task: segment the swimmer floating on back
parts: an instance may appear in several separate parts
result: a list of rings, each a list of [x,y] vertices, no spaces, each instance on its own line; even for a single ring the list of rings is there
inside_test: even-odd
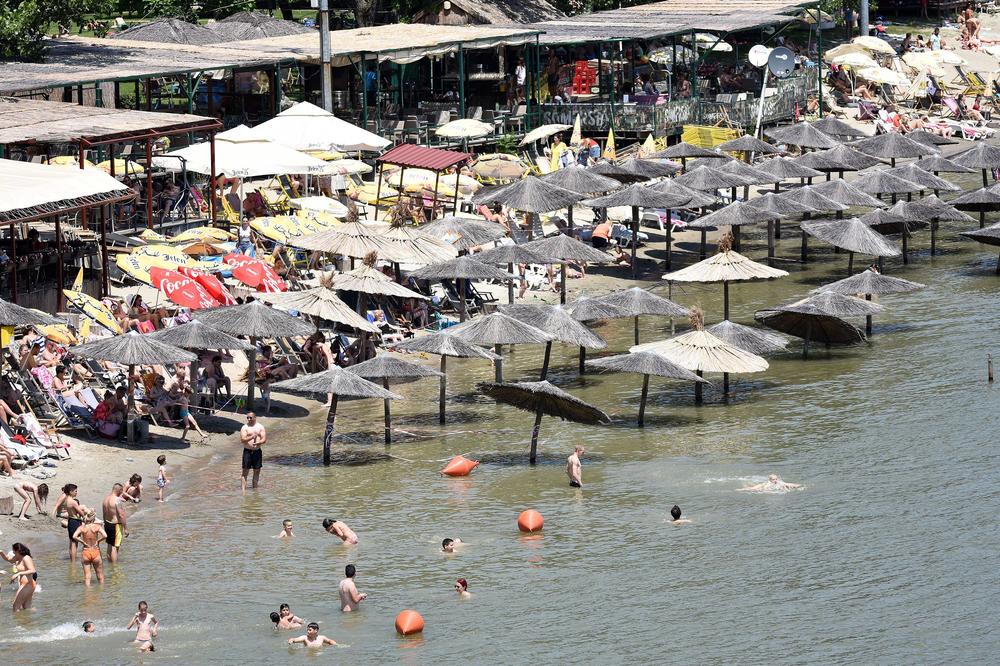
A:
[[[781,493],[804,488],[804,485],[785,482],[776,474],[771,474],[766,482],[761,483],[746,487],[738,490],[754,492],[775,493]]]

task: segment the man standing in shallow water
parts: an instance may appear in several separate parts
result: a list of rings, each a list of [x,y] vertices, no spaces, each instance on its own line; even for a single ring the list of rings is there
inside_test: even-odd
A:
[[[584,447],[580,445],[576,445],[573,453],[567,459],[566,471],[569,478],[569,486],[575,488],[582,488],[582,467],[580,458],[585,452]]]
[[[325,518],[322,524],[324,529],[329,533],[341,539],[343,543],[353,545],[358,543],[358,538],[354,531],[348,526],[344,522],[329,518]]]
[[[367,593],[358,593],[354,580],[356,569],[353,564],[348,564],[345,568],[345,577],[339,585],[339,595],[343,612],[348,612],[357,611],[359,603],[368,597]]]
[[[246,416],[246,424],[242,426],[240,433],[240,439],[243,446],[241,488],[245,493],[247,482],[247,478],[251,468],[253,471],[252,488],[257,488],[262,464],[262,452],[261,448],[267,441],[266,431],[263,425],[257,422],[255,413],[249,411]]]
[[[118,553],[124,537],[128,536],[125,513],[122,506],[123,502],[121,497],[125,489],[121,483],[115,483],[111,492],[103,501],[102,506],[104,525],[104,530],[107,535],[107,552],[109,561],[115,564],[118,560]]]

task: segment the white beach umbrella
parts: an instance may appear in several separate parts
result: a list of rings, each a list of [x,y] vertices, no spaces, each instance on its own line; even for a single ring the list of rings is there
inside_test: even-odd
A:
[[[352,151],[380,151],[391,145],[390,141],[341,119],[319,107],[308,102],[301,102],[252,129],[253,135],[299,150]]]
[[[529,145],[534,142],[556,134],[556,133],[572,129],[572,125],[560,124],[547,124],[534,129],[527,134],[521,141],[519,145],[524,146]]]
[[[887,84],[893,86],[897,86],[910,85],[910,81],[902,74],[892,70],[882,67],[877,66],[875,67],[866,67],[857,71],[857,76],[872,82],[882,84]]]
[[[886,41],[878,37],[870,36],[860,36],[853,39],[852,43],[860,46],[874,53],[889,55],[896,55],[895,49]]]
[[[493,126],[473,119],[459,119],[445,124],[434,131],[436,135],[442,137],[449,138],[470,139],[483,137],[491,134],[495,131]]]
[[[301,152],[256,136],[248,127],[242,125],[215,136],[215,174],[233,178],[243,178],[266,175],[287,174],[320,173],[326,168],[326,162]],[[182,162],[188,172],[210,174],[211,168],[210,143],[202,142],[153,158],[153,164],[170,171],[182,171]]]

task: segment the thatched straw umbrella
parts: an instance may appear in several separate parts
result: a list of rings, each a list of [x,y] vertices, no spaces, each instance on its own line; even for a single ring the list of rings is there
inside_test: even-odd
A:
[[[452,334],[466,342],[486,346],[493,346],[497,356],[501,357],[495,361],[495,380],[499,383],[503,383],[503,373],[501,346],[506,344],[510,345],[546,343],[553,340],[553,336],[546,332],[500,312],[495,312],[452,329]]]
[[[149,336],[131,331],[123,335],[105,338],[69,348],[71,354],[81,357],[114,362],[128,366],[128,410],[134,409],[134,371],[136,365],[152,365],[194,361],[198,358],[191,352],[155,339]]]
[[[721,159],[727,157],[718,152],[700,147],[686,142],[681,141],[661,151],[653,153],[649,157],[655,159],[667,159],[671,160],[680,159],[682,164],[682,168],[686,169],[687,165],[686,160],[694,158],[715,159]]]
[[[708,332],[729,344],[738,348],[760,356],[767,354],[784,352],[789,341],[785,336],[758,328],[742,325],[728,320],[724,320],[705,329]]]
[[[529,458],[530,465],[537,462],[537,442],[542,416],[547,415],[570,421],[591,425],[610,422],[609,417],[601,410],[569,394],[546,381],[504,384],[500,383],[480,383],[476,385],[480,392],[502,403],[511,405],[519,409],[536,413],[532,434]]]
[[[853,274],[853,262],[855,253],[865,254],[877,257],[898,256],[901,251],[886,238],[855,217],[848,219],[818,220],[801,223],[802,229],[810,235],[849,252],[848,274]]]
[[[940,155],[933,155],[913,162],[912,164],[919,168],[937,175],[941,173],[972,173],[976,170],[961,165]],[[911,137],[915,132],[910,134]]]
[[[690,310],[669,299],[653,294],[649,290],[638,287],[632,287],[606,294],[596,299],[601,302],[615,307],[632,316],[634,320],[634,344],[639,344],[639,317],[643,315],[654,315],[672,317],[690,316]]]
[[[589,199],[581,202],[585,205],[594,208],[606,208],[627,206],[631,208],[632,218],[631,230],[632,234],[631,253],[632,275],[634,280],[637,276],[637,264],[636,255],[638,239],[639,221],[639,207],[667,209],[667,215],[671,209],[687,205],[690,199],[664,193],[647,185],[636,184],[624,189],[599,198]],[[670,260],[671,228],[669,223],[666,227],[667,261]]]
[[[961,235],[986,245],[996,246],[1000,246],[1000,222],[987,227],[959,233]],[[998,257],[996,272],[997,275],[1000,275],[1000,257]]]
[[[427,297],[400,284],[374,267],[378,260],[377,254],[373,252],[365,256],[361,265],[347,272],[334,274],[329,280],[330,287],[337,291],[352,291],[366,296],[389,296],[407,299],[429,300]],[[359,310],[364,311],[364,302],[359,302]]]
[[[826,181],[830,181],[832,172],[836,171],[842,179],[844,171],[856,171],[882,164],[881,160],[855,150],[844,143],[834,148],[827,150],[807,153],[793,159],[797,164],[821,171],[826,172]]]
[[[475,200],[480,202],[500,204],[530,215],[535,215],[565,208],[569,209],[586,195],[553,185],[537,177],[530,176],[503,187],[487,196],[477,193]],[[529,222],[529,238],[533,226]]]
[[[949,202],[951,206],[960,210],[974,211],[979,213],[979,226],[981,230],[985,227],[985,217],[987,212],[992,211],[1000,210],[1000,193],[991,188],[984,187],[957,197]]]
[[[781,198],[776,192],[769,192],[746,203],[753,209],[770,215],[768,223],[768,259],[773,259],[775,254],[775,238],[780,239],[780,219],[799,214],[809,214],[817,211],[809,206],[787,198]]]
[[[662,162],[644,159],[634,158],[630,158],[617,165],[621,170],[643,176],[649,179],[660,178],[670,176],[678,172],[682,166],[672,162]]]
[[[626,310],[621,307],[593,297],[581,297],[567,307],[573,318],[578,321],[587,323],[619,318],[630,316]],[[586,348],[581,346],[579,350],[579,374],[583,375],[585,372]]]
[[[880,295],[902,293],[924,288],[923,284],[907,280],[884,275],[870,267],[864,271],[838,281],[824,285],[813,291],[822,292],[829,292],[849,295],[864,294],[866,300],[870,301],[873,295]],[[872,335],[872,315],[866,315],[866,335]]]
[[[921,167],[918,161],[890,169],[886,172],[917,184],[926,189],[933,190],[936,195],[941,191],[952,192],[961,191],[962,188],[929,172]]]
[[[388,230],[382,234],[382,238],[388,241],[388,253],[385,257],[397,264],[397,276],[399,275],[398,264],[404,264],[428,265],[443,262],[455,257],[458,253],[457,248],[444,240],[427,234],[420,228],[410,225],[405,225],[403,216],[395,216]]]
[[[249,337],[252,348],[248,353],[247,409],[253,409],[255,384],[254,380],[256,347],[257,340],[278,337],[303,336],[311,335],[317,328],[305,320],[268,306],[262,301],[256,300],[246,304],[202,310],[195,313],[196,318],[216,329],[232,335],[240,335]]]
[[[439,420],[443,425],[446,421],[445,412],[446,390],[447,386],[446,361],[447,357],[466,358],[475,358],[498,361],[501,357],[488,350],[478,346],[470,344],[452,335],[444,333],[440,333],[432,335],[417,337],[409,339],[392,346],[391,350],[409,352],[419,352],[440,355]]]
[[[865,341],[865,335],[861,330],[837,316],[827,313],[818,306],[804,300],[760,311],[755,313],[755,320],[770,328],[803,339],[803,358],[807,357],[809,341],[828,344],[851,344]]]
[[[896,167],[896,159],[919,158],[925,156],[937,154],[941,151],[935,147],[915,141],[901,134],[889,132],[854,142],[851,146],[860,152],[883,159],[889,158],[892,167]]]
[[[924,225],[922,211],[918,212],[912,204],[907,208],[907,202],[901,201],[888,209],[877,209],[861,217],[862,221],[881,234],[886,235],[901,234],[903,264],[909,264],[908,257],[908,241],[912,230],[920,228]]]
[[[981,170],[984,188],[989,185],[988,172],[1000,167],[1000,148],[989,144],[984,141],[976,142],[969,149],[951,157],[952,162],[964,167]]]
[[[691,310],[691,322],[694,330],[662,341],[643,344],[630,348],[630,352],[650,352],[658,354],[702,377],[704,372],[720,372],[724,374],[724,393],[728,395],[728,375],[760,372],[766,370],[769,366],[768,362],[761,357],[729,344],[719,338],[704,330],[704,315],[698,307]],[[695,403],[702,403],[702,383],[695,383]]]
[[[778,196],[783,199],[807,206],[816,211],[841,213],[849,207],[839,203],[821,194],[811,184],[797,189],[788,191]],[[801,255],[800,260],[804,263],[808,261],[808,235],[802,230]],[[807,212],[802,215],[804,220],[808,220],[812,213]],[[823,153],[808,153],[811,155]]]
[[[745,134],[737,139],[729,140],[715,147],[717,151],[732,153],[741,152],[745,154],[747,163],[751,162],[753,153],[764,155],[780,154],[782,152],[779,148],[761,140],[750,134]]]
[[[503,226],[486,220],[482,218],[471,218],[459,216],[447,216],[427,223],[420,226],[420,232],[452,244],[460,252],[498,240],[507,234]]]
[[[355,311],[346,303],[338,297],[332,287],[335,275],[331,272],[320,277],[320,286],[304,290],[264,294],[260,298],[284,310],[294,310],[301,314],[308,315],[370,333],[379,333],[380,329]]]
[[[596,349],[605,349],[608,343],[582,323],[573,318],[564,307],[539,304],[520,304],[501,307],[501,312],[524,323],[544,331],[553,337],[546,343],[540,379],[546,380],[549,366],[552,343],[558,341],[583,348]]]
[[[622,169],[615,164],[610,162],[599,162],[586,168],[590,173],[614,179],[623,184],[635,183],[649,180],[649,177]]]
[[[884,306],[850,295],[820,289],[814,291],[812,296],[794,302],[799,305],[804,304],[813,305],[825,313],[841,317],[851,317],[870,316],[884,312]]]
[[[297,377],[272,384],[272,388],[276,390],[310,395],[322,400],[326,399],[327,395],[332,395],[323,440],[323,465],[330,465],[331,446],[334,432],[339,397],[353,398],[402,399],[401,397],[339,366],[334,366],[325,371]]]
[[[755,209],[746,202],[737,200],[713,212],[695,219],[687,223],[686,227],[690,229],[697,229],[701,231],[700,259],[704,259],[706,255],[707,237],[707,229],[725,226],[731,227],[731,232],[735,240],[734,244],[738,246],[738,242],[741,226],[751,225],[766,221],[770,224],[772,218],[770,214]]]
[[[748,163],[737,160],[731,160],[717,167],[718,170],[731,175],[744,179],[744,199],[749,199],[749,185],[764,185],[773,184],[781,179],[764,172]],[[736,193],[736,187],[731,187],[731,197],[734,202],[737,198]]]
[[[508,245],[502,244],[481,253],[475,255],[475,259],[483,264],[498,265],[506,264],[509,273],[514,276],[514,265],[519,264],[541,264],[556,263],[542,256],[533,250],[526,243],[519,245]],[[514,278],[507,281],[508,287],[508,304],[514,303]]]
[[[686,199],[688,200],[684,207],[687,208],[701,208],[713,205],[717,202],[717,198],[705,192],[689,187],[677,182],[677,178],[666,180],[650,185],[652,189],[663,194],[669,195],[680,200]]]
[[[706,382],[703,378],[676,364],[659,354],[648,352],[634,352],[592,360],[587,362],[589,366],[606,371],[643,374],[643,381],[637,423],[638,427],[644,427],[644,415],[648,397],[649,377],[653,375],[668,378],[695,382],[696,384]]]
[[[809,179],[822,175],[822,172],[798,163],[794,158],[780,157],[776,157],[767,160],[756,168],[760,171],[774,178],[774,193],[780,192],[780,182],[787,179],[794,178],[799,178],[800,180]]]
[[[66,323],[59,319],[37,310],[26,308],[2,299],[0,299],[0,326],[15,327],[38,325],[58,325]]]
[[[568,167],[562,168],[541,177],[544,182],[581,194],[600,194],[619,188],[621,184],[620,180],[601,175],[578,165],[573,165]]]
[[[959,143],[959,140],[949,137],[944,137],[921,129],[908,133],[906,136],[912,140],[934,147],[945,145],[951,145]],[[924,159],[929,159],[925,157]]]
[[[860,129],[831,116],[827,116],[819,120],[809,123],[814,129],[818,130],[824,134],[840,140],[866,136],[865,132]]]
[[[524,247],[541,256],[545,259],[542,263],[554,263],[559,262],[561,266],[560,303],[565,305],[566,299],[566,268],[567,262],[609,263],[614,261],[612,256],[574,238],[560,233],[554,236],[528,242]]]
[[[672,182],[700,191],[714,193],[721,189],[728,189],[741,186],[746,182],[744,178],[722,171],[717,167],[711,167],[704,165],[700,165],[674,178]]]
[[[254,346],[240,339],[218,330],[196,319],[194,319],[184,324],[162,329],[147,335],[152,339],[176,347],[189,350],[227,350],[250,351]],[[193,362],[188,370],[192,387],[196,385],[198,369]]]
[[[468,256],[463,256],[446,262],[424,267],[411,273],[413,278],[435,281],[456,279],[460,309],[460,321],[466,321],[466,307],[465,280],[487,280],[491,279],[506,280],[514,280],[514,275],[480,262]]]
[[[936,255],[936,239],[939,222],[944,221],[951,221],[974,222],[973,218],[959,211],[950,204],[943,201],[935,195],[930,195],[917,202],[907,202],[906,207],[915,206],[923,215],[923,219],[930,218],[931,236],[931,256]]]
[[[375,252],[389,259],[393,254],[388,242],[383,236],[388,229],[387,225],[370,225],[349,221],[316,233],[292,238],[287,241],[289,245],[296,248],[349,257],[353,259],[362,258],[371,252]]]
[[[825,149],[832,148],[839,144],[838,140],[823,132],[812,124],[808,123],[797,123],[789,126],[774,128],[763,132],[769,137],[780,142],[804,148]]]
[[[380,379],[384,389],[389,392],[389,379],[410,380],[431,377],[443,377],[442,373],[426,366],[403,360],[389,354],[381,354],[369,360],[347,368],[351,372],[370,381]],[[389,398],[384,398],[384,435],[386,444],[391,444],[391,415]]]
[[[888,204],[865,192],[854,185],[842,179],[812,185],[815,191],[832,200],[849,207],[853,206],[875,208],[886,207]],[[843,217],[838,213],[837,218]]]

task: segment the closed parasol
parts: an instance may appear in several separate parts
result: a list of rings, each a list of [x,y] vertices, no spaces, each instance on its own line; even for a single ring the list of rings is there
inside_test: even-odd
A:
[[[643,381],[637,423],[639,427],[644,427],[644,416],[648,394],[649,379],[651,375],[668,378],[695,382],[696,384],[706,382],[703,378],[680,366],[660,354],[639,351],[588,361],[586,365],[604,371],[634,373],[643,375]]]
[[[383,388],[388,392],[390,379],[409,380],[433,377],[443,377],[442,373],[426,366],[403,360],[390,354],[383,353],[370,360],[348,367],[349,371],[369,381],[380,380]],[[386,397],[384,401],[384,435],[386,444],[391,444],[391,421],[390,398]]]

